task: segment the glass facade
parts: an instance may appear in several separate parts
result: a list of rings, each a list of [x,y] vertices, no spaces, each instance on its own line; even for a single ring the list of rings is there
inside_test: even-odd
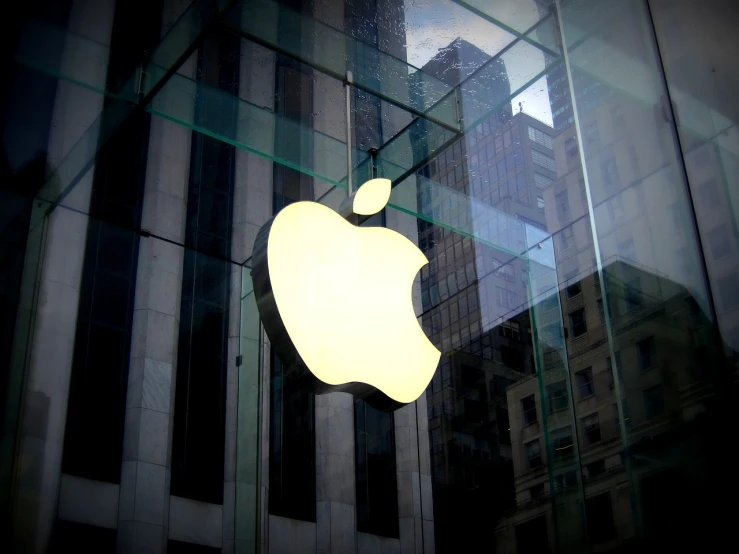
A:
[[[11,13],[0,52],[8,69],[0,100],[3,154],[0,188],[0,399],[0,539],[8,552],[461,552],[542,553],[719,550],[730,544],[737,475],[729,468],[739,417],[739,146],[735,28],[739,7],[729,0],[678,2],[671,0],[210,0],[141,2],[36,0]],[[359,225],[389,227],[411,239],[428,259],[410,289],[419,324],[442,357],[423,396],[394,411],[381,411],[346,393],[315,394],[307,368],[282,360],[261,326],[251,276],[253,243],[261,226],[293,201],[315,201],[338,210],[351,177],[354,187],[375,176],[394,184],[388,207]]]

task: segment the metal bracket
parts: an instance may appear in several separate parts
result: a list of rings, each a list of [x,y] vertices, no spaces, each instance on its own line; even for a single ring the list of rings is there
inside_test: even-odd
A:
[[[346,100],[346,127],[347,149],[347,196],[349,196],[353,193],[352,170],[353,172],[351,150],[352,145],[351,124],[351,87],[353,83],[353,75],[351,71],[347,71],[345,84]]]
[[[134,80],[134,94],[138,96],[143,96],[144,92],[144,81],[146,73],[144,72],[143,65],[141,65],[137,68],[136,77]]]

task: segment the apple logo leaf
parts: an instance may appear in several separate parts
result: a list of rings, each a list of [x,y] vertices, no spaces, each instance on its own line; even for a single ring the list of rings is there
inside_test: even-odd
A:
[[[391,192],[391,180],[384,178],[376,178],[366,182],[358,189],[354,195],[352,209],[355,214],[369,216],[377,213],[383,209],[389,200]]]

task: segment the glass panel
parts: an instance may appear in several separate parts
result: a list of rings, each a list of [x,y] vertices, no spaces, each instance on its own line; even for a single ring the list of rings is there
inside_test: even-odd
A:
[[[734,61],[728,53],[731,49],[716,48],[718,43],[737,45],[726,4],[700,6],[688,3],[675,6],[663,1],[651,3],[652,15],[675,117],[663,109],[664,122],[677,124],[685,164],[690,184],[694,210],[700,232],[719,325],[728,355],[739,348],[739,327],[730,282],[739,276],[739,241],[737,216],[739,212],[739,191],[734,185],[739,177],[739,131],[736,123],[739,115],[728,91],[734,90]],[[687,30],[702,27],[712,28],[712,33],[691,33]]]
[[[484,0],[453,0],[474,13],[493,22],[502,28],[520,37],[524,36],[535,45],[548,49],[552,53],[559,52],[558,47],[554,39],[554,26],[556,22],[550,11],[554,4],[554,0],[544,0],[528,2],[522,2],[518,0],[506,0],[494,2],[488,2]]]
[[[261,424],[261,391],[263,360],[262,355],[261,325],[257,309],[249,267],[243,266],[241,284],[240,363],[238,370],[238,412],[236,456],[236,491],[235,536],[236,552],[256,552],[259,538],[258,526],[261,488],[258,481],[259,472],[261,445],[259,440]]]
[[[709,407],[724,393],[710,384],[729,377],[714,324],[714,310],[706,281],[702,257],[713,248],[720,259],[728,254],[727,236],[720,232],[705,237],[702,252],[692,215],[693,207],[665,86],[647,2],[558,2],[570,91],[558,124],[563,131],[552,141],[559,180],[551,192],[568,191],[570,212],[556,214],[563,236],[568,224],[573,230],[562,243],[561,273],[579,277],[581,292],[568,299],[570,359],[578,390],[575,412],[582,449],[587,540],[594,546],[626,542],[677,549],[686,541],[701,541],[700,534],[689,529],[695,522],[683,516],[690,502],[705,506],[711,520],[721,517],[718,498],[701,482],[716,460],[706,457],[712,448],[700,438],[699,426],[728,430],[726,421]],[[627,487],[630,503],[612,493],[610,497],[599,495],[599,483],[620,480]],[[590,224],[568,223],[583,211],[574,203],[583,190]],[[688,527],[677,540],[669,529],[679,522]],[[703,390],[701,400],[687,400],[686,390]],[[600,472],[603,459],[607,477]]]
[[[449,95],[450,86],[393,56],[346,35],[333,27],[292,10],[286,6],[269,0],[248,0],[240,3],[228,16],[228,24],[245,37],[314,67],[339,79],[344,79],[347,71],[351,70],[357,86],[403,108],[436,120],[452,128],[458,127],[454,97]]]

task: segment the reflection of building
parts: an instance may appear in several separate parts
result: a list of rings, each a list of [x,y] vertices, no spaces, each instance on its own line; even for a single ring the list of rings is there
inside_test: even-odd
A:
[[[577,536],[582,532],[577,519],[552,510],[552,497],[557,505],[580,503],[579,480],[583,479],[586,509],[591,542],[610,549],[627,542],[634,534],[640,518],[634,519],[630,504],[631,487],[638,482],[645,518],[660,506],[665,483],[674,477],[661,461],[665,442],[677,429],[694,428],[706,408],[702,403],[710,377],[699,373],[710,345],[711,325],[687,289],[665,277],[621,259],[605,263],[606,287],[610,295],[613,340],[619,344],[614,364],[608,342],[602,308],[602,291],[596,274],[585,274],[572,281],[558,294],[533,307],[542,321],[540,331],[559,319],[559,301],[566,312],[574,308],[583,314],[566,323],[568,360],[563,360],[556,350],[548,350],[546,335],[541,337],[542,373],[524,378],[507,389],[515,483],[516,509],[496,527],[496,542],[504,553],[521,538],[521,530],[536,525],[547,529],[551,549],[555,524],[561,536]],[[690,448],[678,455],[686,462],[693,453]],[[639,289],[628,284],[639,280]],[[622,430],[628,438],[624,445]]]
[[[419,245],[431,261],[422,271],[423,325],[443,353],[439,369],[427,391],[437,552],[481,548],[490,540],[486,533],[487,522],[498,519],[513,502],[511,449],[506,388],[534,371],[529,315],[525,307],[528,297],[525,262],[510,253],[466,238],[459,234],[419,221]],[[522,228],[522,222],[544,229],[542,193],[556,178],[551,139],[553,129],[525,114],[512,115],[508,100],[506,104],[431,162],[419,174],[467,196]],[[479,92],[495,98],[508,98],[510,92],[503,62],[491,58],[468,42],[457,39],[422,68],[451,84],[458,84],[475,71],[493,62],[498,67],[489,90]],[[471,531],[460,537],[456,530],[464,523]],[[465,101],[460,105],[464,117]]]

